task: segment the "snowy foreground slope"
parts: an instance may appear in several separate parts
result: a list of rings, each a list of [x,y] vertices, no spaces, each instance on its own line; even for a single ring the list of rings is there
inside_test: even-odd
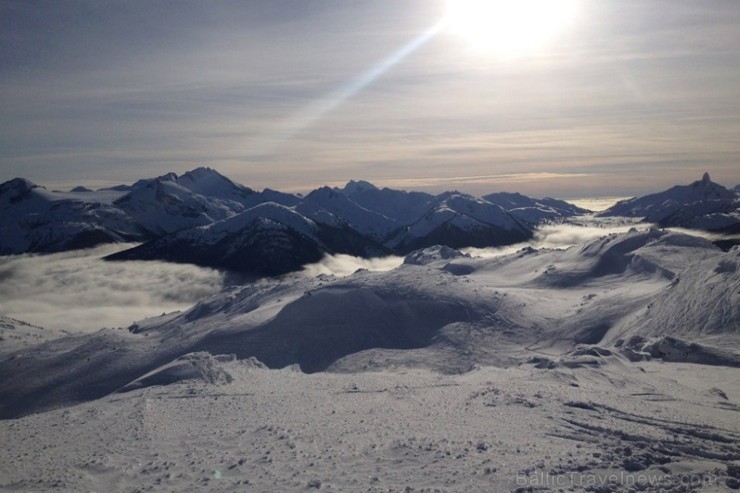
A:
[[[0,346],[3,352],[8,352],[31,347],[43,342],[70,334],[62,330],[53,330],[40,327],[8,317],[0,315]]]
[[[459,375],[444,375],[420,369],[342,374],[260,369],[250,362],[215,363],[200,357],[199,366],[222,371],[222,380],[201,379],[131,391],[70,408],[0,422],[0,491],[16,491],[309,492],[474,492],[553,491],[650,492],[727,491],[737,484],[740,434],[737,417],[740,394],[736,369],[661,362],[630,364],[609,356],[600,367],[544,370],[528,365],[504,369],[487,367]]]
[[[130,328],[55,339],[25,350],[0,352],[0,428],[5,446],[0,450],[0,490],[42,490],[267,491],[508,491],[529,487],[569,488],[560,482],[573,481],[575,491],[629,491],[624,485],[593,484],[615,472],[623,483],[649,477],[643,491],[692,491],[675,478],[704,481],[704,491],[728,491],[737,484],[740,455],[740,369],[740,248],[724,252],[703,239],[653,229],[608,236],[563,251],[526,249],[500,258],[472,258],[444,246],[413,252],[402,266],[389,272],[360,271],[346,278],[289,276],[230,288],[185,312],[144,320]]]

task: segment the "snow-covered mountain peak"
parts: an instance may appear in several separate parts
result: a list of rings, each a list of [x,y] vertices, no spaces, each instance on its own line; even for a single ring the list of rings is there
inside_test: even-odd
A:
[[[94,191],[84,186],[76,186],[70,190],[70,192],[79,193],[90,193]]]
[[[706,200],[729,199],[733,198],[733,192],[721,185],[711,181],[709,173],[705,172],[700,180],[694,182],[688,187],[675,186],[671,190],[675,192],[677,200],[692,200]],[[700,191],[701,195],[697,196],[697,189]]]
[[[192,191],[201,195],[227,198],[233,200],[238,200],[254,193],[251,189],[235,183],[211,168],[205,167],[199,167],[185,173],[177,179],[178,183]]]
[[[448,191],[440,193],[437,197],[440,201],[446,201],[451,199],[460,198],[476,198],[468,194],[466,194],[456,190]]]
[[[205,166],[200,166],[184,173],[181,177],[192,177],[193,179],[197,179],[205,177],[214,176],[225,178],[224,176],[212,168]]]
[[[740,224],[740,218],[736,193],[712,181],[708,173],[704,173],[703,178],[688,185],[679,185],[661,192],[622,201],[598,215],[603,216],[616,216],[643,217],[646,222],[656,223],[664,227],[680,227],[731,232],[736,230]]]
[[[24,178],[14,178],[4,183],[0,184],[0,195],[13,192],[14,193],[24,193],[29,191],[32,189],[40,187],[32,182]]]
[[[173,172],[169,172],[164,175],[161,176],[156,179],[158,181],[167,181],[176,182],[178,178],[177,174]]]
[[[375,191],[379,189],[376,186],[369,182],[361,180],[356,181],[351,179],[340,191],[346,195],[352,195],[356,193],[364,192],[369,191]]]
[[[39,186],[28,180],[23,178],[14,178],[4,183],[0,184],[0,204],[4,207],[10,206],[26,200],[34,196],[38,196],[38,193],[33,190],[45,190],[44,187]]]
[[[317,200],[326,199],[334,199],[343,196],[338,190],[327,186],[323,186],[312,191],[304,198],[307,200],[312,200],[319,199]]]
[[[265,220],[277,225],[289,227],[307,236],[313,236],[317,227],[314,222],[291,209],[280,204],[272,202],[267,202],[258,205],[239,214],[203,227],[198,229],[206,230],[215,233],[233,233],[246,227],[257,220]],[[193,230],[187,231],[191,233]]]

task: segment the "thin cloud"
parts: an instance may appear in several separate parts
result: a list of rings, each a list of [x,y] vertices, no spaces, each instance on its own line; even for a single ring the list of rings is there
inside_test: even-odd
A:
[[[601,212],[616,204],[618,201],[630,198],[630,197],[589,197],[585,198],[566,198],[567,201],[579,207],[595,212]]]
[[[304,266],[302,273],[307,276],[312,277],[320,275],[334,275],[338,277],[344,277],[350,275],[360,269],[366,269],[372,271],[388,271],[400,266],[405,258],[397,256],[390,256],[381,258],[365,259],[343,254],[337,255],[327,255],[320,261],[316,263]]]
[[[712,242],[716,241],[727,240],[740,240],[740,234],[734,234],[728,235],[710,232],[708,231],[695,230],[680,228],[667,228],[668,230],[673,232],[695,236],[700,237]]]
[[[598,176],[594,174],[536,172],[538,173],[518,173],[487,175],[424,178],[418,177],[373,180],[373,184],[380,187],[407,189],[418,189],[472,185],[503,184],[527,183],[533,181],[539,181],[591,177]],[[305,192],[323,186],[342,187],[347,183],[343,181],[330,181],[332,182],[302,185],[297,187],[289,187],[283,190],[294,192]]]
[[[627,224],[612,224],[605,222],[598,225],[582,225],[568,224],[546,225],[537,228],[531,241],[498,248],[466,248],[461,250],[475,257],[488,258],[501,256],[513,253],[527,247],[538,249],[564,249],[614,233],[624,233],[633,228],[644,230],[655,225],[641,223]]]

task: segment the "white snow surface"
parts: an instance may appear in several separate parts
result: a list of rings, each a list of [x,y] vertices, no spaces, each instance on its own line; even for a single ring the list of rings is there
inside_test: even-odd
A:
[[[594,367],[539,369],[529,365],[504,369],[487,367],[458,375],[445,375],[420,369],[306,375],[293,369],[267,370],[252,361],[222,361],[194,354],[180,370],[193,378],[118,393],[90,403],[0,423],[0,488],[4,491],[206,491],[291,492],[314,491],[351,492],[443,492],[586,491],[625,492],[639,480],[645,492],[731,491],[726,484],[737,474],[739,381],[736,369],[650,362],[629,365],[607,355]]]
[[[403,265],[385,272],[358,271],[346,277],[292,275],[229,287],[187,311],[142,320],[126,330],[106,330],[90,335],[56,338],[27,348],[0,351],[0,434],[0,490],[121,491],[442,491],[536,491],[543,485],[550,490],[621,492],[640,474],[649,479],[641,491],[689,492],[679,478],[693,478],[701,491],[729,491],[736,484],[740,454],[739,398],[740,338],[740,247],[724,252],[705,239],[650,228],[609,235],[563,250],[524,250],[494,258],[473,258],[443,247],[413,253]],[[614,473],[621,483],[608,482]]]
[[[319,222],[334,226],[340,226],[345,221],[352,227],[362,234],[378,239],[382,239],[391,231],[397,227],[396,221],[384,215],[361,206],[341,192],[327,187],[322,187],[308,194],[296,207],[296,211]]]
[[[189,239],[196,243],[213,244],[230,235],[236,233],[257,221],[261,221],[264,227],[288,228],[315,239],[316,226],[314,222],[290,208],[273,202],[269,202],[260,204],[233,216],[198,228],[188,229],[177,234],[175,238]]]
[[[15,179],[0,185],[0,254],[14,254],[35,251],[39,248],[45,248],[49,250],[62,250],[73,248],[69,243],[78,235],[103,235],[108,237],[110,241],[123,241],[127,238],[139,235],[140,231],[127,215],[110,203],[110,195],[106,199],[93,192],[84,200],[77,199],[81,193],[50,192],[24,179]]]
[[[17,320],[6,316],[0,315],[0,347],[3,352],[9,352],[27,348],[49,340],[64,336],[69,335],[68,331],[43,328],[24,321]]]

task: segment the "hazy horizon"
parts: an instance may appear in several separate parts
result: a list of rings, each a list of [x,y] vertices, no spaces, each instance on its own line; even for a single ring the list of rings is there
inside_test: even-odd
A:
[[[637,193],[633,194],[625,193],[620,194],[610,193],[599,194],[591,192],[587,189],[581,189],[581,194],[566,195],[547,192],[529,194],[519,189],[510,187],[487,188],[479,185],[480,192],[469,191],[466,187],[445,188],[438,186],[403,186],[403,182],[397,184],[401,186],[394,186],[394,182],[385,180],[375,181],[366,180],[362,178],[353,178],[354,181],[367,181],[380,188],[389,188],[408,191],[416,191],[434,194],[455,190],[479,196],[500,192],[520,193],[537,198],[552,197],[568,201],[578,206],[597,212],[606,209],[618,201],[641,195]],[[83,186],[95,191],[118,185],[130,185],[139,179],[155,178],[155,176],[144,176],[125,182],[91,179],[76,181],[68,181],[46,183],[30,180],[34,183],[51,191],[70,192],[77,186]],[[274,186],[256,187],[249,183],[243,183],[236,180],[232,180],[241,185],[247,186],[258,191],[266,189],[272,189],[287,193],[306,194],[321,187],[328,186],[334,188],[343,188],[348,182],[332,182],[280,189]],[[663,189],[651,189],[644,193],[653,193],[663,191]],[[732,184],[720,184],[732,189]],[[676,183],[671,185],[686,185],[690,183]],[[23,176],[13,178],[28,178]],[[178,177],[184,172],[179,172]]]
[[[73,1],[5,2],[0,6],[3,28],[0,32],[0,182],[19,176],[56,188],[112,185],[206,165],[249,187],[299,191],[361,179],[396,188],[435,191],[456,189],[478,195],[503,190],[562,197],[638,195],[697,180],[706,170],[716,182],[731,186],[740,183],[740,12],[733,0],[702,2],[655,0],[563,0],[530,3],[528,11],[505,2],[498,3],[499,15],[477,1],[478,17],[457,19],[450,12],[458,5],[472,4],[453,0],[380,0],[376,2],[261,0],[250,2],[103,2]],[[511,26],[495,24],[508,15]]]

